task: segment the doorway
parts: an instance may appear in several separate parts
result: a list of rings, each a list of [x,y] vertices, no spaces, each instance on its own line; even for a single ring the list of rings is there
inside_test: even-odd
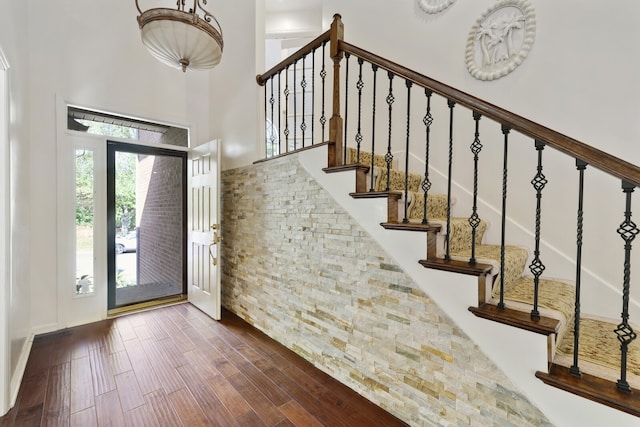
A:
[[[108,307],[109,311],[136,307],[170,299],[186,297],[187,270],[186,266],[187,206],[186,181],[187,177],[187,152],[111,141],[107,141],[107,229]]]

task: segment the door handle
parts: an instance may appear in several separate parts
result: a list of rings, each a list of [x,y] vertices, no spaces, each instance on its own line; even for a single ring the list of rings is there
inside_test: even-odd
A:
[[[217,243],[213,242],[209,244],[209,254],[213,265],[216,266],[217,266],[217,257],[213,255],[212,251],[212,247],[216,245],[216,244]]]
[[[223,241],[223,237],[219,235],[219,234],[216,230],[220,230],[220,224],[213,223],[215,224],[211,224],[210,229],[214,230],[212,242],[209,245],[209,254],[212,261],[212,263],[215,267],[217,264],[217,257],[213,255],[212,251],[212,247]],[[217,255],[217,250],[216,253]]]

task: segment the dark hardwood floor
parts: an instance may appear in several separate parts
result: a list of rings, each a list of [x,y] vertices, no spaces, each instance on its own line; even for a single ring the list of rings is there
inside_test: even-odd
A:
[[[405,424],[324,373],[228,311],[223,311],[223,319],[218,323],[187,303],[120,317],[37,337],[34,342],[15,407],[0,420],[0,427],[52,425],[63,426],[280,426],[400,426]]]

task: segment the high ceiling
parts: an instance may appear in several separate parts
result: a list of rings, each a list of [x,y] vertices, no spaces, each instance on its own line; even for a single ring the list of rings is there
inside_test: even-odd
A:
[[[275,12],[296,11],[305,10],[316,9],[321,8],[322,0],[265,0],[265,8],[266,12]]]

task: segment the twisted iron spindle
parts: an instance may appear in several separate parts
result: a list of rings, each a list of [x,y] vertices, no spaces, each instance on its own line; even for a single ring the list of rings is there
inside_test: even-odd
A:
[[[344,153],[343,157],[344,161],[344,164],[347,164],[347,145],[346,140],[347,142],[348,120],[348,102],[349,80],[349,60],[351,55],[349,52],[345,52],[345,103],[344,126],[344,130],[343,141],[345,141],[344,146]]]
[[[390,191],[390,176],[391,164],[393,160],[393,154],[391,153],[392,133],[392,106],[394,102],[395,98],[393,94],[393,82],[394,74],[390,71],[388,72],[389,86],[389,92],[386,98],[386,101],[388,105],[388,143],[387,152],[385,155],[385,160],[387,167],[387,176],[386,191]]]
[[[409,223],[408,214],[407,216],[408,206],[408,198],[409,176],[409,155],[410,133],[410,117],[411,95],[411,88],[413,84],[410,80],[406,80],[407,94],[407,112],[406,135],[405,160],[405,170],[404,203],[404,214],[403,223]]]
[[[268,152],[269,154],[268,145],[268,139],[266,133],[267,125],[266,127],[267,121],[267,86],[265,83],[264,88],[264,113],[265,133],[265,157],[269,157]]]
[[[540,241],[541,219],[541,207],[542,191],[548,181],[542,172],[543,168],[542,163],[542,156],[545,145],[542,141],[536,140],[535,145],[538,155],[537,172],[531,183],[536,191],[535,235],[535,241],[534,258],[529,268],[534,277],[534,296],[533,307],[531,314],[531,319],[540,319],[540,314],[538,308],[539,280],[546,267],[540,259]]]
[[[475,122],[475,126],[474,139],[470,147],[471,152],[474,156],[473,160],[474,164],[473,177],[473,200],[472,213],[467,221],[471,227],[471,256],[469,260],[469,264],[476,264],[475,251],[476,253],[476,241],[477,229],[481,222],[477,210],[478,184],[478,170],[479,154],[483,147],[480,141],[479,124],[482,116],[480,113],[473,111],[473,118]]]
[[[322,45],[322,67],[320,73],[322,84],[322,110],[320,120],[322,127],[322,142],[326,141],[325,140],[325,126],[327,121],[325,109],[325,82],[327,74],[325,64],[325,59],[326,55],[325,53],[325,49],[327,42],[325,41]]]
[[[281,115],[282,117],[281,110],[281,74],[282,70],[281,69],[278,73],[278,148],[277,153],[280,154],[281,150],[281,138],[280,134],[281,128]]]
[[[312,80],[311,84],[312,88],[311,92],[312,96],[311,105],[312,105],[311,118],[311,145],[314,145],[315,137],[314,139],[315,131],[315,91],[316,93],[315,86],[315,53],[317,48],[312,49]]]
[[[444,258],[446,260],[451,260],[450,254],[451,220],[451,197],[452,175],[453,153],[453,133],[454,127],[453,123],[455,102],[449,99],[447,103],[449,110],[449,147],[448,162],[447,197],[447,208],[446,231],[446,238],[445,242],[446,248],[446,252]]]
[[[356,163],[360,165],[360,155],[361,143],[363,139],[361,131],[361,122],[362,100],[362,90],[364,86],[364,83],[362,79],[362,66],[364,62],[363,58],[358,58],[359,70],[359,77],[356,86],[358,90],[358,117],[357,132],[355,138],[357,149]]]
[[[370,177],[371,181],[370,186],[370,192],[375,191],[374,179],[375,155],[375,139],[376,131],[375,133],[376,121],[376,103],[377,81],[377,76],[378,66],[372,63],[373,79],[373,91],[372,114],[372,132],[371,136],[372,142],[371,162]]]
[[[270,79],[271,95],[269,101],[271,108],[271,113],[270,132],[270,136],[271,150],[273,156],[275,153],[275,140],[276,138],[274,132],[274,106],[275,102],[274,91],[274,79],[273,75]]]
[[[577,222],[577,244],[576,267],[575,296],[574,323],[573,363],[569,370],[570,373],[575,376],[582,376],[578,365],[580,326],[580,308],[581,286],[581,269],[583,234],[583,219],[584,185],[584,172],[588,163],[576,158],[576,167],[579,173],[578,201]]]
[[[428,208],[428,192],[432,185],[429,178],[430,144],[430,134],[431,126],[433,123],[433,117],[431,113],[431,97],[433,93],[431,90],[425,89],[425,95],[427,99],[426,113],[423,119],[423,123],[425,126],[425,167],[424,178],[421,184],[421,188],[423,191],[423,215],[422,224],[428,224],[428,218],[427,214]]]
[[[631,268],[631,256],[632,242],[640,231],[636,225],[632,220],[631,204],[632,196],[635,186],[631,183],[623,181],[622,188],[626,199],[625,218],[624,222],[620,225],[617,231],[625,242],[624,276],[623,287],[623,304],[621,318],[621,322],[614,331],[616,334],[621,346],[621,369],[620,378],[617,382],[617,389],[631,393],[631,389],[626,379],[628,346],[637,336],[628,321],[629,317],[630,278]]]
[[[502,201],[501,224],[501,238],[500,261],[500,298],[497,306],[500,310],[506,308],[504,301],[504,292],[505,252],[506,222],[507,191],[508,165],[508,138],[511,129],[507,125],[502,125],[502,132],[504,136],[503,170],[502,191]]]
[[[285,72],[285,87],[284,91],[285,99],[285,126],[284,131],[286,147],[285,153],[289,151],[289,137],[290,133],[289,126],[289,93],[290,95],[289,86],[289,66],[287,66]]]
[[[307,126],[306,124],[305,109],[305,96],[307,84],[306,77],[306,68],[305,64],[306,58],[306,54],[302,59],[302,79],[300,84],[302,91],[302,118],[300,126],[302,133],[302,147],[305,147],[305,134]]]
[[[294,152],[297,148],[297,128],[298,124],[297,109],[297,61],[295,61],[293,65],[293,145]]]

